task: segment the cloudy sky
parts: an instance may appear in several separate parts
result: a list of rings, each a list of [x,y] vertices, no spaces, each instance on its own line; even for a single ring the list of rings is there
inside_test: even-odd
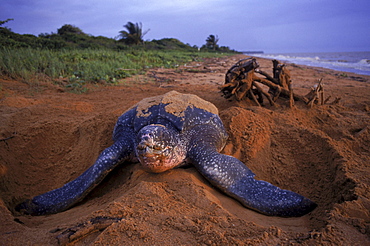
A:
[[[204,44],[207,37],[211,34],[218,35],[220,45],[241,51],[250,50],[262,50],[267,53],[292,52],[327,52],[350,51],[370,51],[370,0],[193,0],[88,0],[84,1],[68,0],[0,0],[0,20],[15,19],[5,25],[15,32],[23,34],[35,34],[56,32],[63,24],[71,24],[77,26],[86,33],[96,36],[100,35],[114,38],[127,22],[142,22],[144,30],[150,29],[143,39],[147,40],[166,38],[176,38],[185,43],[200,46]]]

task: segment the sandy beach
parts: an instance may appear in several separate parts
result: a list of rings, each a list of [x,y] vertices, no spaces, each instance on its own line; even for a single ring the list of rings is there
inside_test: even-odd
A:
[[[175,69],[152,69],[145,74],[126,79],[116,86],[91,85],[87,93],[80,94],[70,93],[63,86],[42,82],[28,84],[6,78],[0,79],[0,245],[233,245],[370,245],[370,76],[341,72],[327,69],[288,64],[292,77],[294,93],[305,95],[322,77],[326,96],[332,96],[328,103],[310,108],[301,102],[296,102],[294,108],[290,108],[287,100],[279,98],[275,106],[270,106],[267,101],[263,107],[257,107],[251,100],[229,101],[221,96],[218,87],[223,84],[226,71],[245,55],[237,55],[229,57],[208,59],[204,62],[194,62]],[[101,151],[112,144],[111,136],[117,118],[129,108],[144,98],[165,93],[172,90],[194,94],[216,105],[229,135],[228,141],[223,152],[241,160],[256,174],[256,178],[265,180],[279,187],[297,192],[316,202],[319,206],[310,214],[297,218],[283,218],[266,216],[246,208],[236,201],[216,189],[192,167],[180,168],[159,174],[145,173],[134,163],[123,163],[81,202],[67,211],[52,215],[42,216],[21,215],[13,209],[15,205],[29,198],[59,187],[77,177],[93,163]],[[261,70],[272,73],[272,60],[257,58]],[[336,104],[330,104],[337,97],[342,99]]]

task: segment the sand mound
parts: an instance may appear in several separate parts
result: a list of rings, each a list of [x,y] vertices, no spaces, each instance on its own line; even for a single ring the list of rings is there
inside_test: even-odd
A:
[[[13,91],[0,99],[0,139],[10,138],[0,142],[0,241],[6,245],[54,245],[78,238],[72,245],[174,245],[236,245],[255,244],[260,245],[321,244],[325,245],[356,244],[364,245],[370,243],[370,174],[369,163],[370,149],[369,116],[370,92],[368,82],[358,82],[336,76],[334,71],[313,69],[302,67],[291,67],[296,92],[308,90],[312,78],[322,75],[327,82],[326,89],[338,96],[345,96],[343,103],[307,109],[303,104],[289,110],[287,102],[281,101],[274,107],[259,108],[248,102],[229,102],[219,96],[214,80],[218,78],[218,84],[223,83],[223,74],[238,58],[208,60],[207,67],[213,67],[213,73],[176,73],[157,70],[158,76],[168,76],[174,82],[159,86],[155,82],[130,86],[102,87],[83,95],[57,92],[53,90],[34,94],[14,89],[19,82],[1,80],[4,90]],[[77,177],[93,163],[101,151],[112,143],[111,137],[116,118],[143,98],[163,94],[171,90],[194,94],[216,105],[230,137],[223,153],[237,157],[256,173],[256,177],[270,182],[282,188],[295,191],[315,201],[319,206],[311,214],[298,218],[282,218],[265,216],[245,208],[210,185],[193,167],[181,168],[158,174],[150,174],[143,171],[134,163],[125,163],[117,168],[87,197],[73,208],[59,214],[35,217],[18,215],[13,209],[15,205],[23,200],[61,186]],[[269,61],[261,60],[262,68],[271,66]],[[353,85],[350,92],[345,85]],[[179,76],[179,82],[171,76]]]

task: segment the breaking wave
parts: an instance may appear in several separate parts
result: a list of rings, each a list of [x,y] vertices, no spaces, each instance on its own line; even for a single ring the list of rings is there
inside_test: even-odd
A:
[[[327,68],[336,70],[344,72],[351,72],[366,75],[370,75],[370,52],[339,52],[337,53],[301,53],[279,54],[253,54],[253,56],[271,59],[276,59],[282,61],[304,65],[319,67]]]

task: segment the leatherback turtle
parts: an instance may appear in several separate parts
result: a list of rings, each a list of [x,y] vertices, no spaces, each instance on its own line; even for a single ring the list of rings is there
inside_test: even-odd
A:
[[[194,95],[172,91],[163,95],[149,98],[143,100],[120,116],[115,126],[113,134],[114,144],[103,151],[94,164],[76,179],[59,188],[37,196],[16,206],[16,210],[30,215],[41,215],[57,213],[67,209],[83,199],[102,179],[120,163],[136,157],[144,169],[150,172],[159,173],[182,165],[185,160],[193,164],[200,173],[215,186],[225,193],[239,201],[246,207],[267,215],[287,217],[301,216],[313,210],[317,206],[311,200],[291,191],[279,188],[267,182],[255,179],[255,174],[244,164],[236,158],[219,153],[224,146],[228,136],[221,120],[218,115],[218,110],[214,105]]]

